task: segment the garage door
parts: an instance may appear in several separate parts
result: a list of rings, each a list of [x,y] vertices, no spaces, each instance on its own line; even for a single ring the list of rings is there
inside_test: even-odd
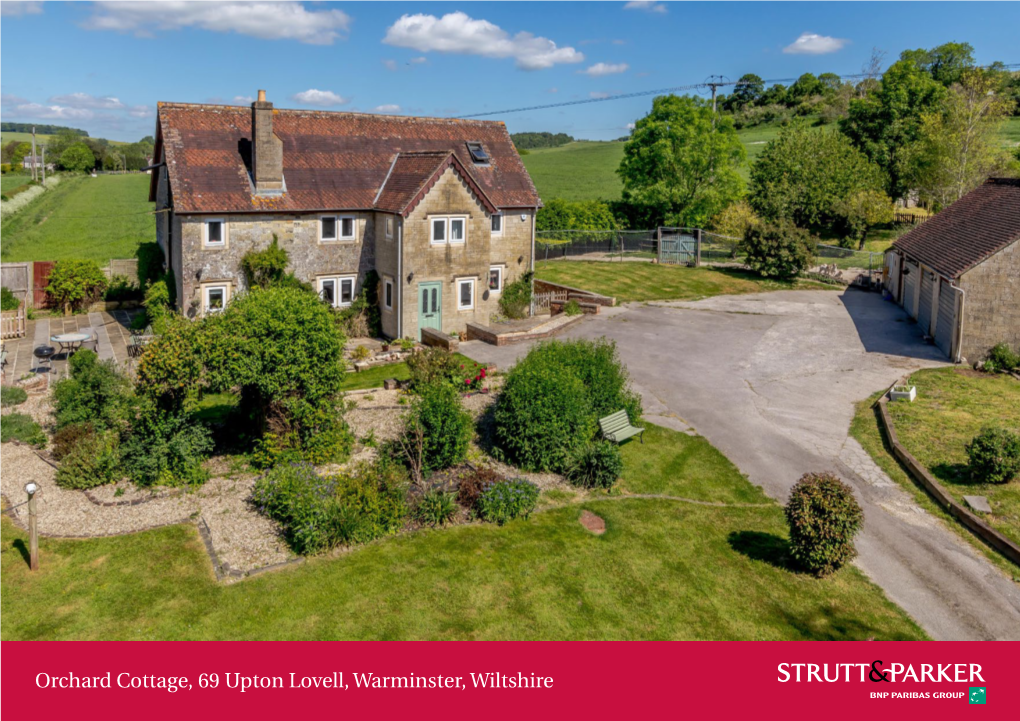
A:
[[[952,358],[952,346],[956,323],[957,296],[959,291],[943,278],[940,282],[940,288],[935,338],[936,346]]]
[[[922,332],[926,334],[930,334],[933,309],[933,298],[934,280],[930,271],[925,270],[921,272],[921,280],[919,306],[917,315],[918,325]]]
[[[906,267],[907,274],[904,277],[903,302],[903,306],[911,317],[916,317],[917,313],[917,309],[915,303],[915,291],[919,274],[919,268],[917,264],[907,262]]]

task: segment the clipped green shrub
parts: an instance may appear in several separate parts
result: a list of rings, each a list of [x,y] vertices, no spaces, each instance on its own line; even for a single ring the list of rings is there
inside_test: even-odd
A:
[[[57,430],[53,437],[51,453],[55,459],[60,460],[70,454],[83,439],[96,433],[95,427],[90,423],[72,423]]]
[[[743,247],[746,253],[745,265],[765,277],[792,278],[808,268],[813,257],[813,248],[810,234],[806,230],[799,228],[789,221],[778,221],[773,223],[753,225],[748,227],[744,237]]]
[[[335,475],[325,476],[317,474],[311,465],[303,463],[279,465],[258,479],[253,489],[252,501],[259,512],[279,523],[289,544],[295,552],[305,555],[315,554],[337,546],[365,542],[399,530],[407,513],[405,501],[407,476],[393,463],[380,461],[373,464],[364,463]]]
[[[55,478],[57,485],[64,488],[84,490],[116,482],[124,475],[121,467],[116,432],[108,432],[84,434],[62,459]]]
[[[210,430],[181,413],[171,413],[150,406],[139,414],[123,441],[121,450],[125,472],[139,485],[191,486],[203,484],[210,475],[201,465],[211,452],[214,446]]]
[[[71,356],[69,363],[70,376],[56,383],[53,394],[57,429],[72,424],[91,423],[98,429],[121,428],[132,406],[132,390],[130,380],[120,371],[113,360],[100,361],[97,354],[90,350],[81,350]]]
[[[437,384],[451,383],[455,373],[459,371],[459,363],[454,355],[446,349],[440,347],[428,346],[417,350],[407,357],[406,362],[409,373],[409,386],[413,390]]]
[[[1011,371],[1020,368],[1020,354],[1013,351],[1007,343],[998,343],[990,351],[988,357],[984,363],[984,370],[990,372]]]
[[[978,482],[995,483],[1006,483],[1020,475],[1020,434],[1001,427],[986,427],[965,446],[969,461],[969,468],[972,479]]]
[[[413,438],[420,433],[421,441],[421,466],[424,474],[450,467],[464,460],[473,430],[472,417],[462,408],[459,394],[448,383],[432,383],[418,389],[418,393],[405,417],[405,437]]]
[[[584,383],[574,374],[560,368],[544,366],[533,358],[534,350],[511,369],[495,404],[493,414],[496,445],[510,462],[526,470],[560,470],[577,451],[593,437],[597,421]]]
[[[92,260],[66,259],[57,261],[50,272],[46,292],[56,304],[63,307],[66,314],[85,306],[99,298],[109,283],[97,262]]]
[[[13,386],[2,386],[0,389],[0,406],[5,407],[10,407],[22,404],[27,401],[28,395],[26,391],[22,388]]]
[[[623,462],[618,445],[606,440],[597,439],[583,447],[576,453],[567,466],[564,474],[569,482],[575,485],[587,488],[598,488],[607,489],[612,487],[623,471]]]
[[[10,289],[5,286],[0,286],[0,310],[6,311],[13,310],[17,310],[20,306],[20,301],[14,293]]]
[[[419,501],[415,508],[414,515],[416,520],[423,524],[433,526],[441,526],[452,520],[458,510],[455,494],[441,491],[437,489],[433,489],[426,492]]]
[[[7,442],[17,440],[39,448],[45,447],[48,439],[40,426],[29,415],[18,413],[11,413],[0,416],[0,442]]]
[[[793,487],[785,509],[785,513],[789,529],[792,556],[804,569],[819,576],[829,575],[857,556],[853,541],[863,522],[863,513],[850,487],[830,473],[809,473],[803,475]]]
[[[539,494],[539,489],[535,484],[524,479],[514,479],[499,482],[488,486],[479,497],[477,506],[479,514],[483,520],[503,525],[509,521],[519,517],[527,518],[536,506]]]

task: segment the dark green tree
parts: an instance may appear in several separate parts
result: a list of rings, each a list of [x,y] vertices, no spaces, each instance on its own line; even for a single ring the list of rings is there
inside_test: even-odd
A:
[[[936,81],[947,87],[959,81],[964,71],[975,66],[974,51],[973,47],[968,43],[949,42],[928,50],[920,49],[903,51],[900,56],[901,60],[912,61],[918,68],[927,73]]]
[[[67,148],[59,157],[59,162],[62,168],[74,172],[87,172],[93,169],[96,164],[96,157],[86,144],[78,142]]]

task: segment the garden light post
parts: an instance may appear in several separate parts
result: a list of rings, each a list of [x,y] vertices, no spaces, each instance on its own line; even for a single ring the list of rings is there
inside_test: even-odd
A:
[[[39,569],[38,556],[38,540],[37,519],[35,495],[38,490],[37,484],[30,482],[25,485],[25,490],[28,495],[30,562],[30,570],[35,571]]]

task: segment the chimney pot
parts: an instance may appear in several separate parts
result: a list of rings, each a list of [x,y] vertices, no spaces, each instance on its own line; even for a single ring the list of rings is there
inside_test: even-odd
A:
[[[258,101],[261,102],[265,102],[266,100],[266,91],[262,89],[258,90]]]

